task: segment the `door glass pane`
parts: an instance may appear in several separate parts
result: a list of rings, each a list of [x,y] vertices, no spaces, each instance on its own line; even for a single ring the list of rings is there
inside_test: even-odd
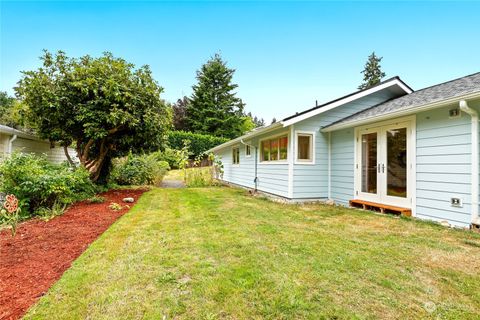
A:
[[[371,133],[369,134],[363,134],[361,138],[362,144],[362,161],[361,165],[362,175],[362,192],[373,193],[377,193],[377,133]]]
[[[400,128],[394,129],[387,130],[387,195],[406,198],[407,196],[407,132],[406,128]]]

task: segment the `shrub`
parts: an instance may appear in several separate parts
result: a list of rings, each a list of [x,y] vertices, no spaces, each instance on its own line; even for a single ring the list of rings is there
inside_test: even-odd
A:
[[[89,174],[85,169],[81,168],[74,169],[66,164],[58,165],[50,163],[43,157],[37,156],[33,154],[25,154],[15,153],[10,157],[5,159],[0,165],[0,190],[6,193],[13,194],[18,197],[25,207],[27,214],[32,214],[41,208],[51,209],[54,205],[63,206],[78,200],[84,199],[95,193],[95,187],[89,178]]]
[[[170,168],[167,162],[163,161],[158,161],[155,154],[145,155],[133,155],[131,154],[125,157],[114,159],[113,164],[113,169],[111,175],[112,181],[120,185],[143,185],[160,184],[164,176],[169,169]]]
[[[190,142],[189,150],[190,150],[192,159],[201,155],[206,151],[212,148],[229,140],[230,139],[220,137],[216,137],[211,135],[200,134],[181,131],[171,131],[168,135],[168,141],[170,148],[177,150],[183,149],[184,145],[184,140],[189,140]]]
[[[171,169],[178,169],[179,167],[179,163],[181,160],[181,156],[179,150],[175,150],[170,148],[166,148],[165,150],[161,151],[157,151],[152,153],[151,156],[155,158],[157,161],[161,161],[166,162]]]
[[[189,168],[184,170],[185,179],[185,183],[187,187],[205,187],[217,185],[219,183],[214,178],[212,170],[213,167],[195,167]]]

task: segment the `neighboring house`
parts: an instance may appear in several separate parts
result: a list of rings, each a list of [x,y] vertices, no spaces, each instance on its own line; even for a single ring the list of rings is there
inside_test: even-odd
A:
[[[7,126],[0,125],[0,160],[9,156],[12,152],[33,153],[39,155],[45,155],[49,161],[56,163],[60,163],[67,160],[64,152],[63,147],[55,146],[53,149],[48,141],[42,140],[35,136]],[[74,150],[69,148],[69,153],[73,159],[74,157]]]
[[[413,216],[418,218],[439,221],[446,221],[455,226],[466,227],[480,224],[478,216],[479,204],[479,136],[477,111],[480,111],[480,72],[461,78],[420,90],[414,91],[397,76],[370,88],[359,91],[286,118],[269,126],[260,128],[209,150],[221,156],[224,167],[223,179],[227,182],[250,188],[256,188],[261,191],[296,201],[309,200],[333,200],[336,204],[348,205],[350,200],[363,200],[410,209]]]

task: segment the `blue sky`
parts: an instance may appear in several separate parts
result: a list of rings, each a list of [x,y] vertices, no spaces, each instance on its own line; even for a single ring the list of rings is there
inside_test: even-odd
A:
[[[0,89],[13,93],[13,87],[20,77],[20,71],[37,68],[42,49],[66,51],[69,56],[91,55],[96,56],[107,50],[137,65],[150,64],[155,78],[165,89],[163,97],[172,102],[182,96],[191,94],[191,87],[195,82],[195,71],[216,52],[220,53],[236,71],[234,81],[239,85],[238,94],[247,104],[245,109],[269,121],[274,116],[278,119],[313,106],[315,101],[324,102],[356,90],[362,78],[360,73],[367,57],[373,51],[383,57],[382,66],[388,77],[398,75],[412,87],[417,89],[480,71],[480,40],[479,2],[224,2],[112,2],[73,2],[11,2],[0,0]]]

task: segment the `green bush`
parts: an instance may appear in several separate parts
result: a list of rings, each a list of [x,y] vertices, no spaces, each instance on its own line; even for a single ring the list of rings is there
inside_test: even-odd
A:
[[[153,157],[158,161],[166,162],[168,165],[170,169],[177,169],[179,168],[179,164],[182,158],[180,152],[176,150],[169,148],[164,149],[166,150],[161,151],[157,151],[150,154]]]
[[[163,177],[170,168],[167,162],[157,160],[157,154],[141,155],[133,155],[131,154],[125,157],[114,159],[113,164],[113,168],[111,174],[111,180],[120,185],[150,185],[154,184],[157,185],[161,183]]]
[[[170,131],[168,137],[168,141],[170,148],[177,150],[183,149],[184,145],[184,140],[189,140],[190,142],[189,150],[191,153],[191,157],[192,159],[201,155],[206,151],[229,140],[230,139],[220,137],[216,137],[211,135],[207,135],[187,132],[181,131]]]
[[[63,206],[78,200],[87,198],[95,193],[95,187],[89,178],[89,174],[85,169],[81,168],[74,169],[66,164],[58,165],[48,162],[46,158],[30,154],[13,153],[11,157],[5,159],[0,165],[0,190],[8,194],[14,194],[24,205],[23,212],[29,214],[33,214],[42,208],[42,213],[47,209],[51,209],[55,206]]]

